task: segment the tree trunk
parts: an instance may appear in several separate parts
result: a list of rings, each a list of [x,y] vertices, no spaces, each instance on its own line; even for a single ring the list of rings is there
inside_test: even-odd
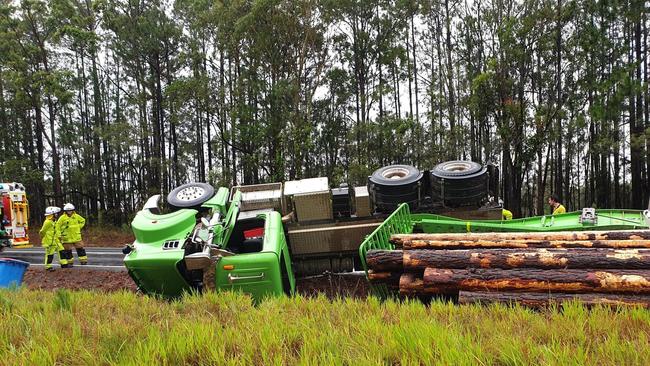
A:
[[[413,72],[414,87],[415,109],[415,121],[419,126],[419,108],[418,85],[417,62],[417,45],[415,39],[414,16],[415,15],[411,15],[411,31],[412,43],[413,65]]]
[[[641,39],[642,33],[641,22],[643,18],[640,14],[645,14],[644,7],[647,6],[647,2],[640,1],[636,4],[640,4],[638,10],[634,33],[635,45],[636,74],[635,77],[638,87],[636,88],[636,99],[635,111],[636,113],[637,135],[640,140],[645,132],[645,124],[643,120],[643,92],[642,94],[643,83],[641,71],[643,62],[641,50]],[[643,161],[646,155],[643,142],[639,141],[638,143],[639,157],[638,168],[641,180],[639,182],[639,202],[634,202],[635,208],[644,209],[648,204],[648,182],[646,178],[646,170]],[[645,85],[646,91],[649,85]]]
[[[451,152],[451,157],[455,159],[458,158],[458,149],[456,135],[456,114],[455,110],[456,106],[455,102],[454,77],[454,66],[452,62],[451,25],[451,16],[449,6],[449,0],[445,0],[444,4],[445,8],[445,14],[446,36],[445,40],[447,71],[448,95],[448,107],[451,141],[451,146],[449,147]]]

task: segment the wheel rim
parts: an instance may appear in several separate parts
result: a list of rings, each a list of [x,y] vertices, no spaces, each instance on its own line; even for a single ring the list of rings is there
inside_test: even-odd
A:
[[[176,198],[181,201],[187,202],[195,200],[201,197],[205,194],[205,189],[201,187],[197,186],[193,186],[191,187],[187,187],[181,190],[177,193]]]
[[[409,173],[408,169],[403,168],[399,167],[394,167],[387,169],[382,173],[382,177],[386,179],[395,180],[397,180],[405,178]]]
[[[449,163],[443,167],[443,170],[447,172],[463,172],[468,170],[471,168],[471,164],[466,162],[453,162]]]

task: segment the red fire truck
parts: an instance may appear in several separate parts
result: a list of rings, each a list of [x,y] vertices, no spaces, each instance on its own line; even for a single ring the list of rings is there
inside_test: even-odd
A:
[[[18,248],[22,248],[31,247],[28,234],[29,204],[26,195],[25,187],[22,183],[0,183],[0,216],[1,220],[0,227],[0,247],[4,246]]]

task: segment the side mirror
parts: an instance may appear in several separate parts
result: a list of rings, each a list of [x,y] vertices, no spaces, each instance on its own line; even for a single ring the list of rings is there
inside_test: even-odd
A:
[[[122,250],[122,252],[124,255],[128,255],[130,253],[134,250],[134,248],[132,244],[125,244],[125,245]]]

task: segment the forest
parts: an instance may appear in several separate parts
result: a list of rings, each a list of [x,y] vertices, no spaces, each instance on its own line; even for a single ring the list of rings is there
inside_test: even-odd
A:
[[[584,207],[615,208],[646,208],[650,197],[650,130],[648,34],[650,4],[640,0],[71,0],[1,0],[0,5],[0,180],[22,182],[27,186],[33,219],[39,221],[46,205],[74,202],[94,223],[123,225],[149,195],[164,192],[190,180],[228,186],[327,176],[333,186],[343,182],[364,186],[368,175],[381,166],[396,163],[411,164],[425,171],[446,160],[463,159],[499,165],[503,203],[518,217],[545,213],[548,194],[557,193],[570,211]]]

